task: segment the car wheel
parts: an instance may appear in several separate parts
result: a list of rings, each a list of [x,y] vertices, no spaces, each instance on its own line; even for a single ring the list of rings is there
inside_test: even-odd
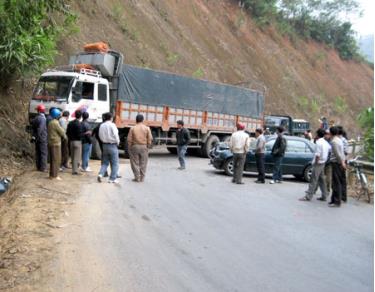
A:
[[[224,164],[224,170],[227,175],[232,176],[233,176],[234,167],[233,162],[233,158],[230,158],[226,160]]]
[[[303,173],[303,178],[306,182],[310,182],[312,174],[312,165],[308,165],[305,169]]]

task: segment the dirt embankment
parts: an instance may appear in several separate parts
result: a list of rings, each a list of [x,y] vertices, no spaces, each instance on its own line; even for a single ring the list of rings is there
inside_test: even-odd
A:
[[[61,174],[63,181],[49,181],[48,174],[34,171],[29,171],[16,179],[10,193],[0,198],[0,291],[46,291],[40,288],[51,275],[47,266],[56,255],[58,246],[60,242],[57,235],[63,233],[65,228],[69,224],[70,210],[76,199],[81,185],[93,179],[90,174],[72,177],[70,173]]]
[[[30,136],[26,131],[26,127],[28,123],[28,112],[29,100],[34,82],[32,81],[17,81],[12,84],[6,89],[0,90],[0,172],[0,176],[14,176],[19,174],[30,168],[32,164],[33,146],[30,142]]]

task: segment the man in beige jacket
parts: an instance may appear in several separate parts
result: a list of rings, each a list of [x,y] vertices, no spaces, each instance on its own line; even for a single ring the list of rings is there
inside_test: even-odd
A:
[[[152,135],[149,127],[143,124],[144,118],[142,114],[138,114],[136,118],[136,125],[130,129],[127,139],[128,146],[131,166],[134,176],[133,181],[138,182],[143,182],[145,178],[146,171],[148,159],[148,148],[150,148],[152,144]]]
[[[249,149],[250,145],[250,139],[249,135],[245,131],[245,126],[239,122],[237,125],[237,131],[232,134],[229,145],[230,149],[233,154],[233,177],[232,182],[238,184],[243,184],[242,179],[244,167],[246,159],[246,155]]]

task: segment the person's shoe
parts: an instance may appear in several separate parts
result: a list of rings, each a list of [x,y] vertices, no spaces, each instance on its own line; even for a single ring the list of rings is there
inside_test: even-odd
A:
[[[183,167],[179,167],[178,170],[185,170],[187,168]]]
[[[318,197],[317,200],[322,201],[326,201],[326,198],[324,197]]]
[[[269,184],[275,184],[277,182],[275,180],[271,180],[270,179]]]
[[[122,176],[121,175],[117,175],[117,178],[122,178]]]
[[[301,198],[299,198],[299,201],[309,201],[311,200],[307,197],[305,196]]]
[[[108,180],[108,183],[113,183],[117,184],[120,182],[116,179],[114,180]]]
[[[88,168],[84,169],[84,172],[92,172],[92,169],[90,167],[86,167]]]
[[[281,184],[283,182],[281,180],[277,180],[274,182],[279,183]]]
[[[64,167],[60,167],[59,171],[62,172],[64,171]]]
[[[329,202],[328,207],[340,207],[340,205],[335,203],[330,203]]]
[[[105,172],[105,173],[103,177],[108,177],[109,176],[108,172]]]
[[[72,175],[83,175],[81,173],[77,172],[73,172]]]
[[[61,181],[63,179],[60,177],[58,175],[55,179],[59,181]]]
[[[241,184],[241,185],[245,183],[243,182],[236,182],[236,184]]]
[[[97,180],[100,184],[102,181],[103,176],[102,175],[98,175],[97,178]]]
[[[85,168],[84,170],[81,166],[79,169],[79,171],[84,172],[85,172]]]
[[[260,184],[265,184],[265,181],[256,180],[255,183]]]
[[[133,182],[140,182],[140,179],[136,178],[132,179]]]

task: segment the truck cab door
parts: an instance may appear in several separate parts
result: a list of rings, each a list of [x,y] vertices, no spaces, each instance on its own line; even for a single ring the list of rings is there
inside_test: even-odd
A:
[[[72,90],[72,101],[69,107],[72,112],[75,112],[76,110],[80,110],[83,112],[87,111],[90,116],[90,120],[97,120],[97,97],[96,99],[97,93],[97,83],[92,82],[81,81],[77,80]]]
[[[101,119],[103,113],[109,112],[110,110],[109,90],[108,84],[104,84],[100,83],[98,85],[97,83],[98,92],[97,96],[98,100],[97,103],[97,113],[98,119]]]

